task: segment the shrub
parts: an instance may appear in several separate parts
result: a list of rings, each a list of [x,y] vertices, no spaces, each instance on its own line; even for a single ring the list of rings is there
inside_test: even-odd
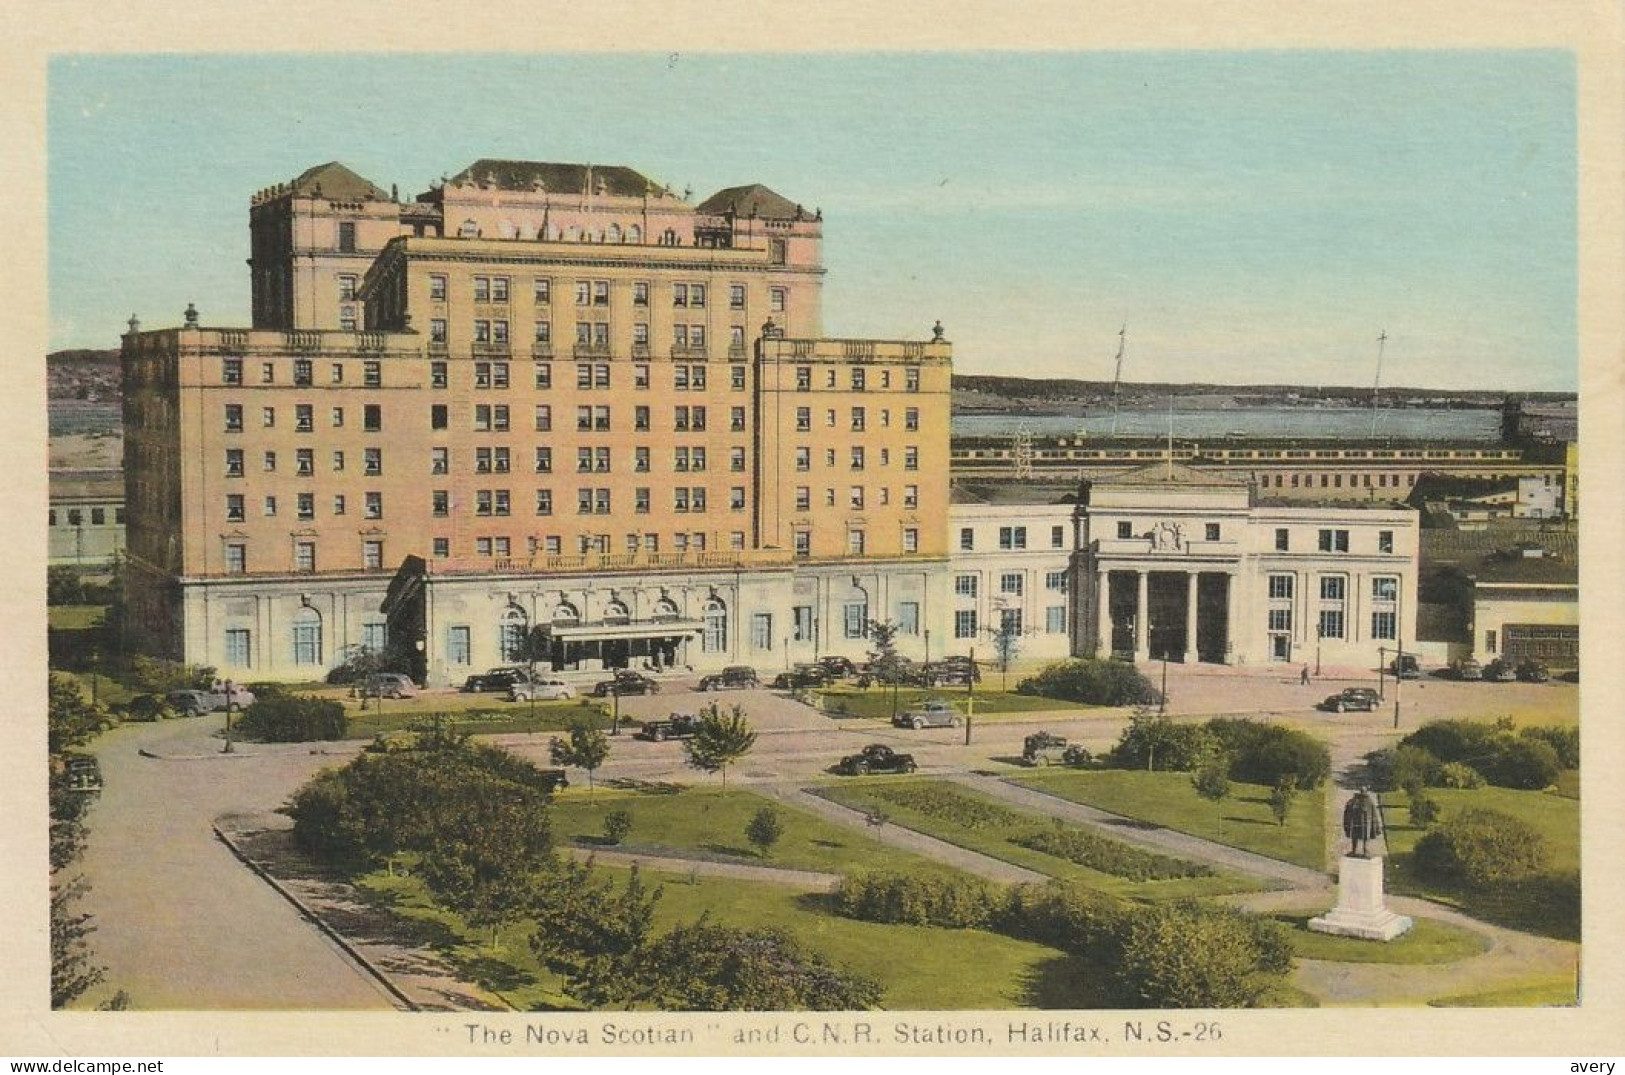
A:
[[[928,925],[951,928],[979,928],[988,924],[993,910],[993,898],[987,886],[981,883],[892,873],[860,873],[844,877],[834,896],[837,912],[848,918],[890,924]]]
[[[1229,756],[1229,776],[1234,780],[1274,787],[1283,777],[1291,776],[1299,788],[1310,789],[1320,786],[1329,775],[1331,762],[1329,750],[1324,743],[1307,733],[1291,728],[1240,718],[1221,718],[1208,721],[1205,726],[1208,733]]]
[[[1208,866],[1144,850],[1085,829],[1068,829],[1058,825],[1049,829],[1043,829],[1011,837],[1013,843],[1102,872],[1134,881],[1150,881],[1213,875],[1214,871]]]
[[[752,817],[746,828],[746,835],[749,841],[756,846],[763,857],[767,857],[783,833],[783,823],[778,814],[771,806],[762,806]]]
[[[1129,905],[1105,893],[1072,882],[1055,881],[1042,885],[1013,885],[995,910],[991,924],[996,929],[1008,935],[1091,957],[1105,954],[1109,939],[1116,935],[1119,919],[1130,912]]]
[[[1544,837],[1521,820],[1497,811],[1480,809],[1465,811],[1433,828],[1418,841],[1412,855],[1414,868],[1424,877],[1474,888],[1481,888],[1527,879],[1543,872],[1550,857]]]
[[[218,677],[214,668],[206,666],[188,665],[178,662],[138,655],[131,661],[130,674],[131,685],[141,691],[161,694],[184,689],[209,690]]]
[[[1438,802],[1425,794],[1422,790],[1418,789],[1410,794],[1408,809],[1409,818],[1414,827],[1427,828],[1437,821],[1442,810]]]
[[[1497,743],[1495,753],[1479,766],[1491,782],[1502,787],[1529,790],[1544,789],[1555,782],[1562,768],[1557,753],[1549,743],[1539,739],[1510,736],[1504,736]]]
[[[1175,904],[1141,907],[1122,919],[1116,941],[1118,956],[1111,964],[1123,993],[1150,1008],[1248,1007],[1256,1005],[1292,964],[1291,946],[1278,923],[1245,912],[1186,901]]]
[[[1229,762],[1221,756],[1212,758],[1201,765],[1192,777],[1191,782],[1198,795],[1213,802],[1221,801],[1229,796],[1231,788],[1228,772]]]
[[[648,1001],[660,1011],[775,1011],[790,1010],[845,1011],[870,1009],[879,1004],[884,992],[879,983],[866,976],[836,969],[787,934],[773,929],[742,930],[715,925],[704,919],[678,927],[652,942],[637,958],[635,974]]]
[[[1420,747],[1401,745],[1380,750],[1366,755],[1366,777],[1371,789],[1380,792],[1424,787],[1437,785],[1441,762],[1428,751]]]
[[[892,786],[874,788],[871,793],[880,800],[973,830],[988,829],[1020,824],[1027,820],[1024,815],[953,788],[940,785]]]
[[[1202,763],[1213,752],[1213,741],[1201,725],[1176,723],[1166,716],[1145,711],[1134,714],[1109,756],[1109,764],[1116,768],[1135,769],[1155,768],[1165,771],[1190,771]]]
[[[1474,789],[1482,787],[1485,782],[1483,775],[1471,766],[1461,762],[1448,762],[1439,766],[1436,776],[1437,786],[1450,789]]]
[[[1061,699],[1102,706],[1153,705],[1160,701],[1160,695],[1147,678],[1131,664],[1110,660],[1084,659],[1052,664],[1033,677],[1021,681],[1016,687],[1017,693]]]
[[[1539,726],[1523,728],[1519,733],[1521,737],[1544,742],[1553,748],[1562,767],[1566,769],[1577,769],[1580,764],[1580,732],[1578,727]]]
[[[85,602],[84,586],[77,569],[66,565],[48,566],[47,577],[47,604],[51,606],[80,604]]]
[[[633,828],[633,818],[630,812],[623,809],[617,809],[608,812],[604,819],[604,831],[607,842],[613,845],[622,844]]]
[[[1493,752],[1497,731],[1492,724],[1457,719],[1434,721],[1427,723],[1400,741],[1400,746],[1412,746],[1421,748],[1442,762],[1469,762],[1475,758],[1483,758]]]
[[[1284,826],[1298,794],[1298,786],[1295,776],[1283,775],[1272,790],[1269,801],[1272,813],[1279,825]]]
[[[296,742],[337,740],[345,737],[347,721],[342,704],[335,700],[311,698],[297,695],[285,695],[266,699],[256,698],[255,703],[242,713],[235,725],[236,732],[245,738],[266,742]]]

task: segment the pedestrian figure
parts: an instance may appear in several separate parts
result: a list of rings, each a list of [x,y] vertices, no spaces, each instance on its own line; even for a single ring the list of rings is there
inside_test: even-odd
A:
[[[1310,682],[1310,677],[1309,668],[1306,663],[1301,670],[1300,681],[1300,685],[1308,685]]]

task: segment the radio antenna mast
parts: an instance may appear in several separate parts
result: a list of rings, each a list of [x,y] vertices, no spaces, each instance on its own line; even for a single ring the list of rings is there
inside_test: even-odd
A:
[[[1381,382],[1382,366],[1385,343],[1387,338],[1385,328],[1380,333],[1377,341],[1379,345],[1372,399],[1372,413],[1370,431],[1370,436],[1374,440],[1379,416],[1378,403]]]
[[[1112,389],[1112,414],[1111,437],[1116,438],[1118,431],[1118,399],[1126,342],[1126,321],[1119,331],[1120,340],[1115,359],[1114,379]]]

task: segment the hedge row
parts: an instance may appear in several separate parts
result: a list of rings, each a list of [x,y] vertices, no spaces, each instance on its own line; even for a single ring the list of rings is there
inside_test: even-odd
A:
[[[1134,881],[1151,881],[1210,876],[1215,872],[1208,866],[1148,851],[1086,830],[1058,828],[1039,830],[1010,838],[1016,844],[1102,872]]]

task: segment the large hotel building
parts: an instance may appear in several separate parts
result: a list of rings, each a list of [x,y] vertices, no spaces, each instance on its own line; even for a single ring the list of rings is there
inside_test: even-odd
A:
[[[916,341],[822,337],[822,216],[759,185],[727,188],[695,204],[627,168],[482,160],[407,202],[333,163],[256,194],[251,203],[252,328],[205,328],[190,307],[182,327],[143,332],[133,318],[123,343],[129,626],[139,648],[241,679],[314,679],[362,648],[390,649],[433,685],[537,651],[554,669],[776,667],[830,653],[863,656],[871,619],[895,622],[902,652],[917,658],[990,646],[991,634],[1016,635],[1024,657],[1101,654],[1234,664],[1308,660],[1363,664],[1416,639],[1417,514],[1386,499],[1334,505],[1281,501],[1257,484],[1174,461],[1136,458],[1052,498],[950,495],[951,348],[939,329]]]
[[[555,667],[768,665],[828,652],[862,653],[869,619],[892,619],[916,639],[946,599],[950,345],[943,339],[888,341],[821,338],[822,216],[757,185],[724,189],[695,205],[628,168],[481,160],[412,201],[402,201],[336,163],[318,167],[251,200],[253,327],[205,328],[191,310],[181,328],[142,332],[133,321],[123,345],[131,623],[143,648],[237,676],[313,678],[360,647],[403,646],[430,683],[517,657],[524,639],[542,631]]]

